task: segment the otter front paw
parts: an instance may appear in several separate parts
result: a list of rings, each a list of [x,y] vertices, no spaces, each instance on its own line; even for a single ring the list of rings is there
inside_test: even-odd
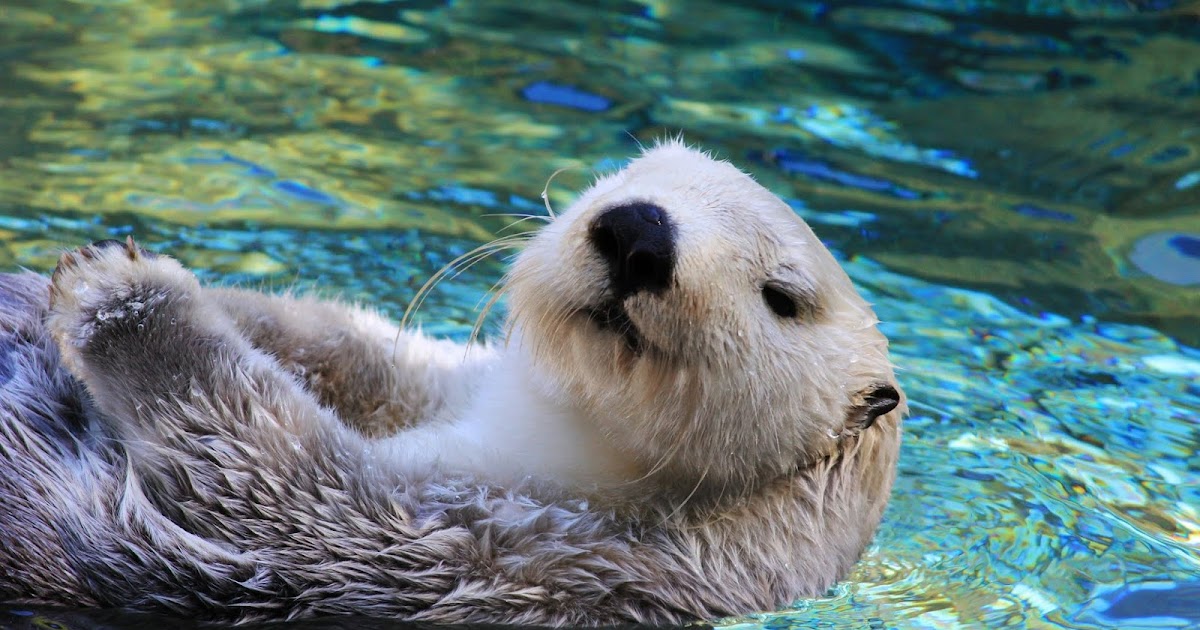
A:
[[[123,243],[113,240],[98,241],[62,256],[53,274],[50,290],[50,312],[47,325],[68,365],[78,367],[79,352],[122,338],[135,338],[154,334],[164,318],[173,322],[170,312],[176,310],[179,304],[190,300],[199,288],[196,278],[171,258],[150,253],[136,246],[131,237]]]

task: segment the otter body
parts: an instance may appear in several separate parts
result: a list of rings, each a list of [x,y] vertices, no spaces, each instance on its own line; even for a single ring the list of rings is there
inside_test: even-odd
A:
[[[502,347],[470,349],[398,329],[370,312],[331,302],[204,287],[175,261],[122,243],[100,242],[65,255],[51,280],[30,273],[0,275],[0,601],[167,612],[232,623],[349,614],[432,621],[549,624],[669,623],[770,610],[822,592],[845,575],[874,535],[894,479],[904,405],[873,313],[808,227],[781,201],[730,165],[675,143],[664,143],[599,182],[530,240],[509,274],[509,339]]]

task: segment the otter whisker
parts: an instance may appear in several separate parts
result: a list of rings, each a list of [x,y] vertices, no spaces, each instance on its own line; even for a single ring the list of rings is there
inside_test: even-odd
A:
[[[564,305],[546,315],[551,323],[546,328],[551,331],[551,336],[547,339],[561,339],[564,335],[563,331],[573,319],[577,317],[582,311],[581,309]]]
[[[554,178],[559,174],[565,171],[579,168],[574,166],[569,166],[567,167],[563,167],[553,172],[548,178],[540,196],[551,219],[552,220],[558,218],[551,206],[548,196],[548,190]]]
[[[465,351],[468,352],[477,339],[486,318],[497,302],[501,299],[504,294],[503,290],[498,288],[503,286],[504,278],[493,284],[485,296],[492,295],[479,313],[474,323],[471,333],[465,346]]]
[[[626,128],[625,133],[630,139],[634,141],[640,151],[644,153],[646,149],[645,145],[630,131]]]
[[[493,240],[459,256],[441,268],[423,284],[406,309],[401,320],[401,327],[407,326],[410,322],[411,317],[420,307],[435,285],[448,277],[455,278],[475,264],[499,251],[508,249],[527,240],[527,234],[515,234]]]
[[[709,460],[693,488],[680,504],[676,506],[673,510],[662,519],[658,525],[660,527],[668,522],[686,506],[695,495],[706,479],[711,469],[713,458]]]
[[[669,449],[663,454],[658,459],[651,469],[641,476],[622,485],[632,485],[649,479],[663,469],[676,455],[684,442],[683,440],[673,440]]]
[[[681,448],[688,440],[686,439],[672,439],[673,436],[661,435],[661,433],[655,435],[655,441],[663,440],[671,445],[669,449],[660,456],[652,467],[646,473],[624,485],[629,485],[639,483],[647,480],[665,468],[669,462],[675,458]],[[686,425],[689,431],[689,437],[697,422],[691,422]],[[679,396],[681,392],[675,391],[674,395]],[[652,401],[647,400],[645,404],[652,404]]]
[[[561,338],[563,327],[578,310],[563,306],[543,313],[540,324],[546,328],[550,333],[548,339]]]
[[[507,217],[525,219],[538,219],[548,222],[552,221],[551,217],[527,213],[487,213],[479,216],[486,217]]]
[[[509,223],[498,231],[503,232],[523,223],[526,221],[537,220],[547,223],[551,222],[552,218],[542,215],[531,214],[523,213],[492,213],[490,214],[480,215],[486,217],[505,217],[514,218],[518,219]]]
[[[529,237],[528,232],[501,237],[477,247],[453,259],[432,275],[419,289],[405,310],[393,341],[392,358],[394,364],[401,335],[410,322],[412,315],[418,310],[434,287],[442,280],[448,276],[455,277],[475,264],[499,251],[511,248],[525,242]]]
[[[669,461],[673,460],[680,448],[682,441],[676,441],[666,452],[662,454],[651,468],[642,475],[638,477],[625,482],[619,485],[626,487],[633,486],[649,480],[656,474],[665,468]]]
[[[526,221],[535,220],[540,220],[548,223],[551,219],[538,215],[531,215],[519,219],[508,224],[499,231],[503,232],[513,228]],[[523,233],[524,234],[528,234],[528,232]]]

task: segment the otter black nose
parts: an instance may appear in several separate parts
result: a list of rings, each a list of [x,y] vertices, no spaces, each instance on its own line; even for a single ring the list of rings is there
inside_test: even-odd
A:
[[[590,241],[608,264],[614,292],[619,298],[641,291],[659,292],[667,288],[671,281],[675,259],[674,228],[665,210],[651,203],[637,202],[608,209],[598,216],[589,230]]]

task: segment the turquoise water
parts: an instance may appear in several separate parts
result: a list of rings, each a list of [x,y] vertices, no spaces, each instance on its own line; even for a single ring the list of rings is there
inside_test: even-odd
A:
[[[1035,628],[1200,626],[1200,181],[1200,24],[1196,6],[1181,2],[985,2],[926,0],[890,3],[541,2],[129,1],[7,0],[0,10],[0,269],[51,270],[60,251],[99,238],[133,234],[150,248],[177,256],[208,281],[278,289],[296,286],[369,303],[398,316],[425,279],[459,254],[504,232],[512,213],[543,212],[539,196],[551,172],[567,167],[548,190],[552,204],[562,205],[598,171],[616,167],[644,142],[676,132],[751,171],[810,222],[877,306],[912,404],[896,493],[876,541],[849,580],[828,595],[771,615],[720,622],[728,626],[871,628],[1031,627]],[[478,302],[503,271],[503,260],[488,260],[438,288],[419,313],[425,329],[460,338],[469,332]],[[0,609],[0,626],[105,624],[84,614]]]

